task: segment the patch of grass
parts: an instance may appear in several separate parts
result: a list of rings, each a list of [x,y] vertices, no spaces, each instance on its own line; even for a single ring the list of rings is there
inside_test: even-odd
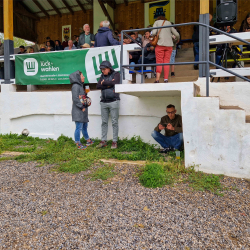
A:
[[[191,171],[193,172],[189,173],[187,181],[191,184],[188,184],[196,190],[204,191],[205,190],[209,190],[215,193],[220,191],[223,189],[221,183],[220,184],[220,180],[223,176],[222,175],[206,174],[200,171]]]
[[[14,160],[14,157],[1,157],[0,159],[0,163],[1,161]]]
[[[110,166],[106,165],[107,166],[101,167],[99,168],[94,171],[90,174],[89,173],[89,178],[90,176],[92,181],[100,179],[102,180],[106,180],[113,177],[117,174],[114,170],[114,166]]]
[[[222,191],[227,189],[221,184],[220,180],[224,177],[221,175],[207,174],[200,171],[195,171],[194,167],[185,168],[183,161],[179,160],[170,159],[170,161],[166,162],[155,163],[147,164],[142,170],[139,174],[139,178],[140,182],[143,186],[153,188],[158,187],[162,187],[166,185],[171,185],[175,183],[188,183],[189,187],[190,187],[194,190],[205,191],[210,191],[216,195],[223,196]]]
[[[146,164],[146,165],[143,172],[139,177],[139,179],[141,183],[143,186],[151,188],[162,187],[167,184],[169,184],[172,182],[172,178],[171,175],[167,175],[167,174],[164,170],[163,166],[160,164],[154,163]]]

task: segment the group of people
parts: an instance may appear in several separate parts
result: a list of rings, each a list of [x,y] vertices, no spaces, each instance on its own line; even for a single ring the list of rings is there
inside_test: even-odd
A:
[[[215,46],[216,50],[216,64],[221,65],[222,63],[222,57],[226,48],[228,48],[230,52],[231,50],[235,51],[234,55],[235,54],[238,55],[242,55],[243,47],[243,45],[233,46],[230,44],[219,44]],[[194,46],[193,48],[194,50],[194,55],[195,61],[199,62],[199,25],[195,25],[193,34],[192,38]],[[250,32],[250,13],[248,13],[246,17],[242,22],[240,27],[239,32]],[[215,22],[214,27],[230,34],[238,32],[233,26],[234,25],[225,25],[227,26],[216,24]],[[209,35],[218,35],[218,33],[211,30]],[[211,23],[213,17],[210,13],[209,18],[209,23]],[[194,69],[197,70],[199,69],[198,64],[194,64]],[[247,46],[247,50],[250,51],[250,46]],[[234,67],[236,66],[235,63],[231,66]],[[229,55],[226,56],[230,56],[230,53]]]
[[[120,76],[119,72],[115,71],[109,61],[103,61],[100,65],[100,69],[102,73],[96,88],[101,90],[101,99],[100,104],[102,124],[101,125],[101,142],[95,147],[100,148],[107,147],[108,120],[110,114],[111,118],[113,131],[113,139],[111,149],[116,149],[118,146],[118,134],[119,128],[118,124],[120,103],[120,97],[119,93],[115,93],[115,85],[120,83]],[[72,121],[74,121],[76,126],[74,136],[77,148],[83,150],[95,142],[89,137],[87,127],[88,129],[88,109],[92,101],[86,101],[87,99],[86,85],[84,83],[84,77],[81,71],[76,71],[69,76],[70,82],[72,85]],[[161,153],[168,153],[168,152],[182,149],[183,144],[182,121],[181,116],[176,114],[175,105],[169,104],[166,108],[167,115],[161,118],[160,123],[155,128],[151,135],[163,148]],[[83,145],[80,140],[81,131],[87,145]],[[162,130],[166,131],[164,135],[161,132]]]

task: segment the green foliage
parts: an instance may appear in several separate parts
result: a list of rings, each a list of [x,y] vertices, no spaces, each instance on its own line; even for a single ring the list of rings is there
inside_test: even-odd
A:
[[[194,172],[196,171],[194,171],[190,173],[188,177],[188,181],[190,184],[190,186],[197,190],[203,191],[205,190],[209,190],[213,192],[219,191],[222,190],[222,186],[220,182],[220,180],[223,176],[222,175],[206,174],[200,171]]]
[[[168,183],[166,182],[171,183],[171,176],[168,176],[168,178],[165,177],[167,177],[163,167],[162,165],[156,163],[152,163],[146,165],[143,172],[140,176],[139,179],[142,185],[143,185],[146,187],[152,188],[161,187],[167,184]]]
[[[25,46],[32,45],[33,43],[28,41],[21,38],[15,37],[13,37],[14,44],[14,48],[17,48],[22,45]],[[3,44],[4,42],[4,34],[2,33],[0,33],[0,40]]]
[[[1,154],[4,148],[4,146],[2,138],[0,138],[0,154]]]
[[[97,169],[89,175],[91,178],[91,180],[96,180],[100,179],[102,180],[106,180],[115,176],[116,174],[116,172],[114,172],[114,167],[112,166],[103,166],[105,167],[101,167]]]

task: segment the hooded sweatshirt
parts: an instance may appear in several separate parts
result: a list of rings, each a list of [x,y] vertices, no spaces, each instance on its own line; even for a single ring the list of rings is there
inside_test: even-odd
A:
[[[107,27],[103,27],[98,29],[98,32],[95,37],[95,45],[93,46],[98,47],[109,46],[116,45],[120,45],[121,43],[117,41],[117,40],[113,38],[113,34],[111,30]]]
[[[88,122],[88,108],[83,105],[80,100],[79,95],[85,95],[85,92],[83,86],[84,83],[82,83],[79,70],[69,75],[70,82],[72,85],[72,102],[73,100],[72,109],[72,121],[74,121],[84,123]],[[82,111],[85,107],[85,111],[84,112]]]
[[[115,84],[120,84],[120,73],[113,70],[111,63],[108,61],[103,61],[100,66],[102,66],[106,68],[110,68],[110,72],[106,77],[102,72],[102,74],[98,82],[96,87],[97,89],[101,89],[101,102],[108,103],[113,102],[117,100],[120,100],[120,96],[119,93],[115,93]],[[104,80],[104,81],[102,84],[101,82]]]

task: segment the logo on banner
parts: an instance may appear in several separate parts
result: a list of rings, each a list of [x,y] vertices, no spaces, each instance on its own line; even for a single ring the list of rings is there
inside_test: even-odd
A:
[[[29,59],[25,59],[23,62],[24,70],[25,75],[29,76],[33,76],[37,74],[38,72],[38,63],[36,59],[32,58],[27,58]]]
[[[110,49],[104,48],[106,49],[100,49],[100,51],[97,55],[95,50],[93,54],[92,51],[93,50],[89,50],[86,56],[85,63],[86,71],[88,75],[88,81],[92,83],[98,81],[102,72],[101,72],[100,68],[100,64],[104,61],[109,61],[111,64],[114,70],[119,69],[119,63],[118,63],[120,59],[120,50],[115,50],[114,48]],[[94,73],[93,71],[94,68]],[[90,73],[91,71],[91,75]]]

